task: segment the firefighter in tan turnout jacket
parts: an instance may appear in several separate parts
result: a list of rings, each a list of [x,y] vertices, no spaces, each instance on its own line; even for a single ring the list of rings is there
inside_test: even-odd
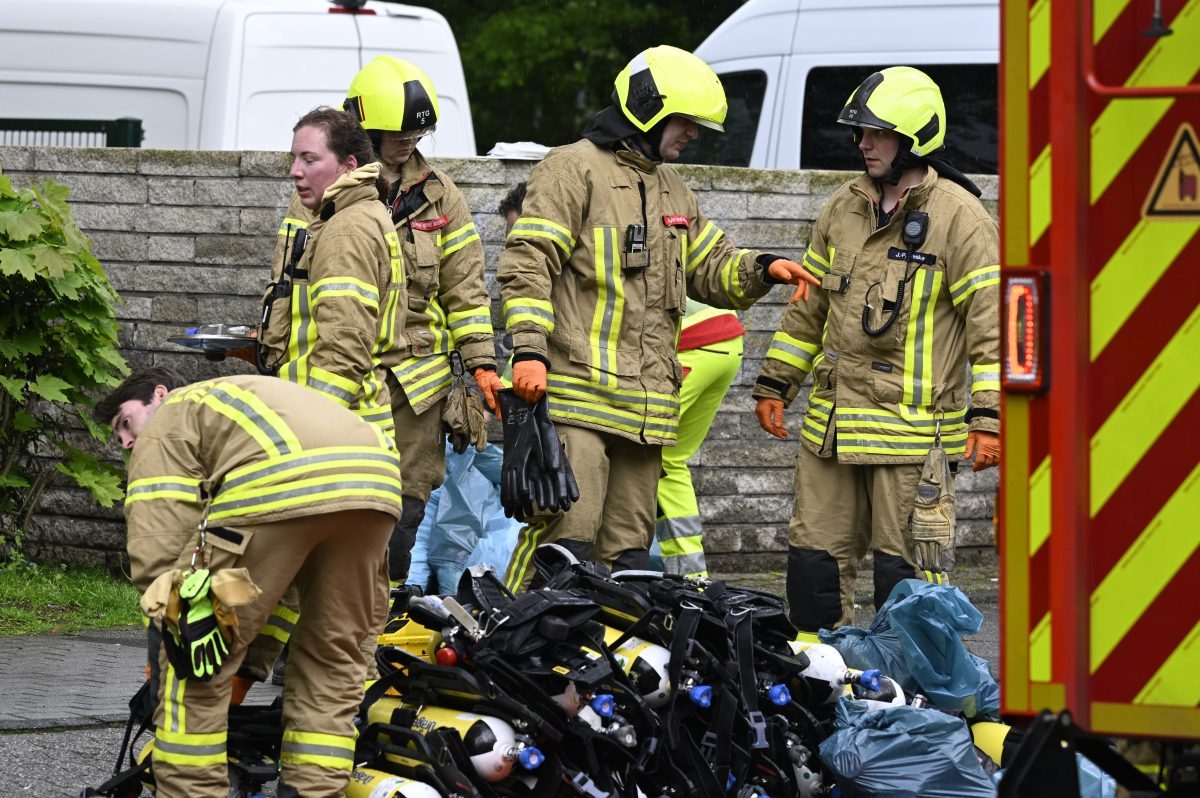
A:
[[[378,56],[364,67],[352,81],[344,108],[366,129],[381,163],[382,176],[389,186],[385,205],[397,233],[405,264],[407,301],[399,309],[402,334],[393,338],[393,346],[383,355],[405,490],[405,509],[389,550],[391,580],[402,582],[408,572],[409,554],[430,493],[442,482],[446,465],[442,413],[451,383],[450,351],[456,350],[494,408],[494,390],[499,389],[489,302],[484,282],[484,252],[466,199],[450,177],[423,157],[416,147],[420,139],[434,132],[438,119],[438,96],[428,76],[414,64],[389,56]],[[277,241],[275,262],[279,262],[290,236],[311,224],[312,215],[293,197]]]
[[[815,280],[797,264],[767,254],[736,248],[698,208],[696,197],[669,165],[697,133],[697,123],[720,131],[727,110],[723,89],[713,70],[695,56],[672,47],[654,47],[637,56],[617,77],[614,104],[593,119],[579,142],[553,150],[532,172],[522,212],[507,238],[498,272],[506,324],[514,339],[513,386],[522,399],[533,402],[548,392],[549,411],[579,484],[580,500],[564,515],[535,517],[521,532],[505,579],[511,589],[527,587],[532,576],[531,559],[535,546],[555,541],[582,559],[594,559],[615,568],[645,568],[655,524],[656,487],[661,470],[661,447],[676,445],[681,368],[676,355],[679,330],[689,296],[718,307],[746,308],[778,282],[797,284],[796,300]]]
[[[372,630],[377,576],[401,501],[398,457],[383,433],[340,404],[286,381],[256,375],[219,378],[174,389],[178,376],[159,368],[135,373],[97,406],[96,417],[110,423],[125,448],[132,448],[125,505],[132,580],[143,594],[142,607],[165,639],[157,661],[160,686],[152,754],[157,794],[166,798],[224,798],[228,793],[226,734],[232,675],[279,597],[293,581],[298,587],[303,620],[292,636],[283,707],[284,728],[280,796],[341,795],[352,769],[355,744],[354,716],[362,697],[365,666],[359,642]]]
[[[787,594],[793,623],[807,631],[853,623],[853,594],[858,561],[872,550],[876,609],[899,580],[920,575],[939,580],[920,553],[924,515],[914,511],[919,482],[940,505],[942,535],[936,546],[949,554],[953,533],[953,475],[939,473],[939,449],[954,460],[973,457],[975,471],[997,464],[999,455],[999,267],[997,226],[977,199],[980,190],[940,156],[947,123],[939,89],[926,75],[914,69],[897,66],[872,75],[853,94],[837,121],[852,126],[867,172],[836,190],[816,220],[803,264],[822,281],[814,301],[786,309],[753,390],[762,427],[778,437],[787,436],[782,414],[811,372],[812,385],[803,422],[789,539]]]

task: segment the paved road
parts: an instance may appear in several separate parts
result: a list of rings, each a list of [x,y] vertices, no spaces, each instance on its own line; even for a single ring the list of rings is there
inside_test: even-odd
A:
[[[96,786],[110,776],[128,713],[128,700],[142,683],[145,659],[144,636],[140,629],[94,631],[76,635],[42,635],[19,638],[0,638],[0,797],[56,798],[79,795],[83,785]],[[985,620],[979,632],[966,640],[968,649],[991,662],[993,674],[997,671],[999,652],[999,623],[996,596],[985,577],[983,587],[969,592]],[[860,604],[856,614],[858,626],[867,627],[874,613],[863,582],[859,582]],[[279,688],[258,684],[247,697],[250,703],[270,703]]]

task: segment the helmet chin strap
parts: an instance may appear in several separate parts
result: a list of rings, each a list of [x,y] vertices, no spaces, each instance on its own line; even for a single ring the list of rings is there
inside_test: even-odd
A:
[[[912,142],[906,137],[902,137],[902,149],[892,161],[891,170],[889,181],[892,186],[898,185],[904,172],[924,165],[923,159],[911,153]]]

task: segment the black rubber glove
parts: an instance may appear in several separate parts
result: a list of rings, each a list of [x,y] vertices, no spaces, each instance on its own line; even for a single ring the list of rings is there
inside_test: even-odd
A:
[[[570,464],[562,449],[555,427],[549,416],[547,399],[543,397],[534,407],[533,413],[539,439],[540,464],[547,480],[551,504],[543,505],[550,509],[569,510],[570,506],[579,499],[579,490]]]
[[[504,389],[496,392],[500,407],[504,440],[501,479],[501,502],[506,515],[522,521],[533,514],[534,490],[527,477],[530,462],[536,463],[537,454],[535,450],[539,445],[536,426],[531,406],[510,389]]]

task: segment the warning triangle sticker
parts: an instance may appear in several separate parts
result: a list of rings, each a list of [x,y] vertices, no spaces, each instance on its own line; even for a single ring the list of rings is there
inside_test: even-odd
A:
[[[1154,181],[1143,208],[1143,217],[1195,218],[1200,219],[1200,148],[1197,143],[1197,135],[1189,123],[1182,123]]]

